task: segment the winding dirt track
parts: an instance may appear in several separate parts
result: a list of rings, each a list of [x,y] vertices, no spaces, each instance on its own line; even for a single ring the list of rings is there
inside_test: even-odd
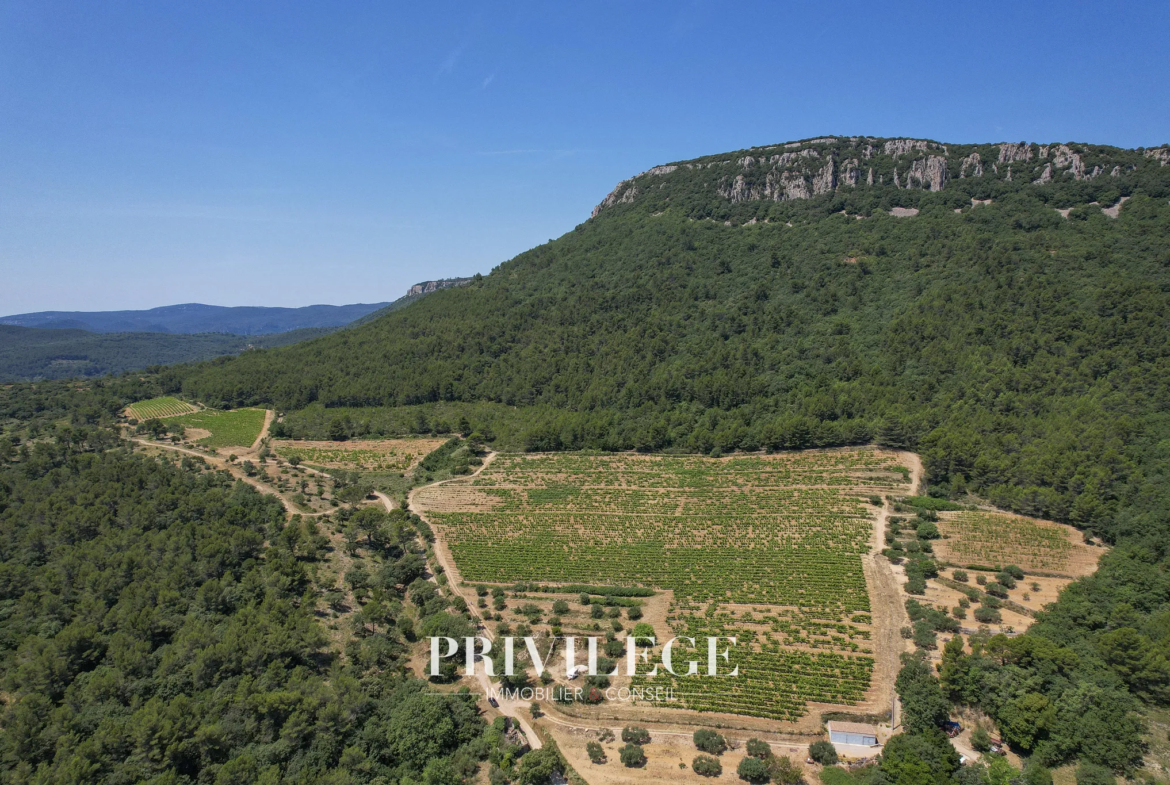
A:
[[[156,448],[189,455],[200,458],[216,468],[226,470],[235,478],[247,483],[261,492],[275,496],[282,504],[289,515],[299,514],[306,517],[315,517],[325,513],[305,513],[298,510],[294,504],[273,487],[253,477],[248,476],[244,471],[220,457],[173,445],[145,440],[131,437],[130,441],[149,448]]]
[[[495,637],[486,624],[476,605],[475,597],[466,597],[460,588],[461,578],[445,543],[436,531],[434,550],[436,560],[448,577],[447,587],[457,596],[463,599],[469,610],[482,628],[482,634],[490,640],[494,641]],[[543,745],[542,739],[520,713],[521,708],[525,708],[523,702],[504,699],[500,697],[497,702],[501,713],[514,719],[524,733],[532,749],[540,749]],[[416,491],[433,488],[450,482],[465,480],[475,477],[487,468],[496,456],[496,452],[488,452],[482,465],[473,473],[455,477],[411,489],[407,496],[407,509],[431,525],[431,521],[413,504]],[[493,688],[490,680],[482,668],[476,670],[476,677],[485,695],[490,695]],[[384,494],[377,492],[387,509],[392,509],[392,501]]]

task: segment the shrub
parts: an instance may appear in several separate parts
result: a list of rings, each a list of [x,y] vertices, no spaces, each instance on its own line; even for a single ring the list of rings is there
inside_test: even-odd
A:
[[[600,619],[604,617],[605,613],[604,609],[599,605],[592,605],[590,615],[592,619]]]
[[[1006,572],[1000,572],[996,574],[996,581],[1008,589],[1012,589],[1016,587],[1016,579],[1011,575]]]
[[[845,770],[837,766],[830,766],[822,769],[819,775],[820,780],[823,785],[855,785],[855,779]]]
[[[727,750],[726,740],[719,734],[709,729],[700,729],[693,732],[693,742],[698,750],[714,755],[718,755]]]
[[[637,767],[645,765],[646,761],[646,757],[643,748],[639,744],[628,743],[619,751],[619,757],[623,765],[627,767]]]
[[[649,743],[651,739],[649,731],[645,728],[634,726],[627,726],[622,729],[621,738],[623,742],[631,743],[640,745]]]
[[[838,756],[836,750],[830,742],[826,740],[821,740],[811,744],[809,748],[809,756],[816,762],[824,766],[835,765],[838,761]]]
[[[952,613],[955,619],[962,620],[966,619],[967,615],[966,611],[962,605],[957,605],[952,609]]]
[[[607,761],[603,746],[595,741],[589,741],[586,745],[586,751],[592,763],[597,764],[603,764]]]
[[[655,637],[654,629],[649,623],[643,622],[638,622],[629,634],[639,638],[646,638]]]
[[[913,641],[918,648],[932,650],[936,648],[937,640],[937,636],[933,627],[928,620],[924,619],[914,624],[913,633]]]
[[[1113,785],[1116,781],[1114,776],[1111,771],[1103,766],[1087,762],[1083,762],[1076,768],[1075,777],[1077,785]]]
[[[746,751],[749,756],[761,759],[767,759],[771,754],[771,748],[767,743],[757,738],[750,738],[746,744]]]
[[[591,605],[591,599],[589,594],[584,592],[579,595],[579,601],[581,605],[586,606]]]
[[[928,522],[924,521],[918,525],[916,532],[920,539],[928,540],[939,539],[941,535],[936,524],[932,522]]]
[[[750,783],[766,783],[770,778],[767,766],[762,760],[752,757],[745,757],[740,763],[737,769],[737,773],[740,778]]]
[[[720,776],[723,770],[720,761],[713,757],[706,755],[697,755],[692,762],[692,770],[697,774],[708,777]]]
[[[981,586],[985,586],[987,583],[987,579],[985,575],[980,574],[976,576],[976,583]]]
[[[982,606],[974,610],[974,617],[977,622],[984,624],[999,623],[1002,619],[1000,612],[996,609],[985,606]]]
[[[1022,569],[1015,565],[1008,565],[1003,568],[1003,572],[1011,576],[1017,580],[1023,580],[1024,576],[1024,573]]]
[[[1007,598],[1008,592],[1006,587],[997,582],[993,581],[988,583],[985,587],[985,591],[991,596],[1001,598]]]
[[[990,751],[991,745],[991,740],[990,735],[986,729],[978,726],[971,734],[970,739],[970,743],[975,750],[982,753]]]
[[[954,570],[952,575],[953,579],[958,582],[962,582],[966,583],[969,579],[968,573],[963,570]]]
[[[911,573],[908,577],[906,588],[907,593],[920,596],[925,594],[926,588],[926,582],[924,577],[919,573]]]
[[[641,619],[643,615],[641,608],[636,606],[632,606],[627,609],[627,618],[635,621]]]
[[[801,767],[795,764],[787,756],[771,756],[765,761],[772,781],[778,785],[799,785],[803,780],[803,773]]]
[[[558,615],[563,615],[569,612],[569,606],[567,602],[563,600],[558,600],[553,603],[552,608],[553,612]]]

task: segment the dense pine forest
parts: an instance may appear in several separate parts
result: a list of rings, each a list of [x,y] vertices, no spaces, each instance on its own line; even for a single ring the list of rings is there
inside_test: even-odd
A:
[[[389,614],[377,624],[367,621],[339,652],[312,611],[321,589],[313,581],[324,539],[308,520],[287,520],[280,502],[191,457],[171,462],[132,452],[111,426],[124,403],[152,393],[151,385],[130,379],[84,388],[61,382],[0,390],[0,592],[0,679],[6,702],[0,725],[0,781],[7,783],[153,782],[158,783],[457,783],[473,775],[484,760],[517,755],[499,724],[486,724],[466,691],[437,696],[405,669],[413,623],[394,624],[394,584],[421,561],[405,544],[410,538],[403,518],[371,521],[399,535],[383,545]],[[448,602],[430,590],[418,611],[423,629],[459,635],[461,618],[446,612]],[[539,754],[513,772],[520,781],[542,762]]]
[[[920,452],[933,497],[975,496],[1013,510],[1070,523],[1113,546],[1095,575],[1073,584],[1024,636],[969,651],[948,647],[939,673],[910,660],[899,679],[906,729],[867,778],[874,785],[967,782],[939,728],[952,704],[978,706],[994,718],[1014,750],[1029,756],[1028,785],[1047,785],[1047,768],[1077,759],[1132,774],[1143,758],[1141,708],[1170,702],[1170,154],[1083,145],[942,145],[918,140],[828,139],[743,151],[659,167],[619,185],[587,222],[460,288],[448,289],[362,325],[297,345],[78,387],[62,382],[0,390],[9,443],[0,441],[0,642],[8,703],[0,741],[7,781],[297,782],[458,781],[494,742],[472,710],[416,697],[423,686],[395,672],[396,634],[387,630],[379,667],[362,670],[324,655],[319,631],[299,608],[311,556],[283,546],[280,510],[248,489],[197,467],[158,463],[127,452],[103,425],[131,399],[175,392],[214,406],[271,405],[287,413],[280,435],[343,440],[364,435],[471,430],[500,447],[727,453],[874,443]],[[408,740],[437,723],[448,731],[433,748]]]

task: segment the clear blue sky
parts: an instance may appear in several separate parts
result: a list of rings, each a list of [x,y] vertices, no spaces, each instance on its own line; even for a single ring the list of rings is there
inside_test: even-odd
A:
[[[1170,141],[1170,4],[1133,2],[888,3],[670,2],[489,3],[101,2],[0,1],[0,314],[54,309],[103,310],[196,301],[224,305],[294,305],[393,300],[414,281],[481,272],[580,223],[617,181],[661,162],[822,134],[909,135],[952,141],[1087,141],[1133,147]]]

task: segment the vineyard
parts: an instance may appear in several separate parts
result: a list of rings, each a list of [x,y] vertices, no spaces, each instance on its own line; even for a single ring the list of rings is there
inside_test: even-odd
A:
[[[571,454],[501,455],[474,479],[420,490],[415,501],[442,530],[464,579],[485,582],[611,583],[673,590],[674,600],[666,620],[676,635],[736,635],[739,641],[728,667],[741,666],[738,679],[655,677],[654,685],[673,686],[688,708],[794,720],[806,713],[808,703],[853,704],[864,699],[873,666],[869,602],[861,557],[869,551],[875,508],[867,502],[870,496],[906,492],[905,471],[892,454],[869,449],[722,458]]]
[[[196,407],[172,397],[161,397],[137,402],[127,408],[127,416],[142,421],[158,418],[171,417],[192,413],[199,411]]]
[[[1013,564],[1027,571],[1039,571],[1074,577],[1091,573],[1095,567],[1100,550],[1084,544],[1080,535],[1073,528],[1052,522],[999,512],[968,511],[941,514],[938,526],[944,537],[934,548],[939,557],[951,563],[960,565],[975,564],[996,567]]]
[[[203,429],[209,431],[210,435],[197,441],[198,443],[215,449],[230,447],[250,447],[260,434],[265,418],[265,410],[253,408],[228,411],[207,409],[180,417],[176,420],[185,427]]]
[[[327,469],[343,469],[366,472],[405,471],[426,455],[444,443],[444,439],[422,439],[369,440],[350,442],[299,441],[279,441],[273,446],[278,455],[286,460],[294,457],[303,463]]]

